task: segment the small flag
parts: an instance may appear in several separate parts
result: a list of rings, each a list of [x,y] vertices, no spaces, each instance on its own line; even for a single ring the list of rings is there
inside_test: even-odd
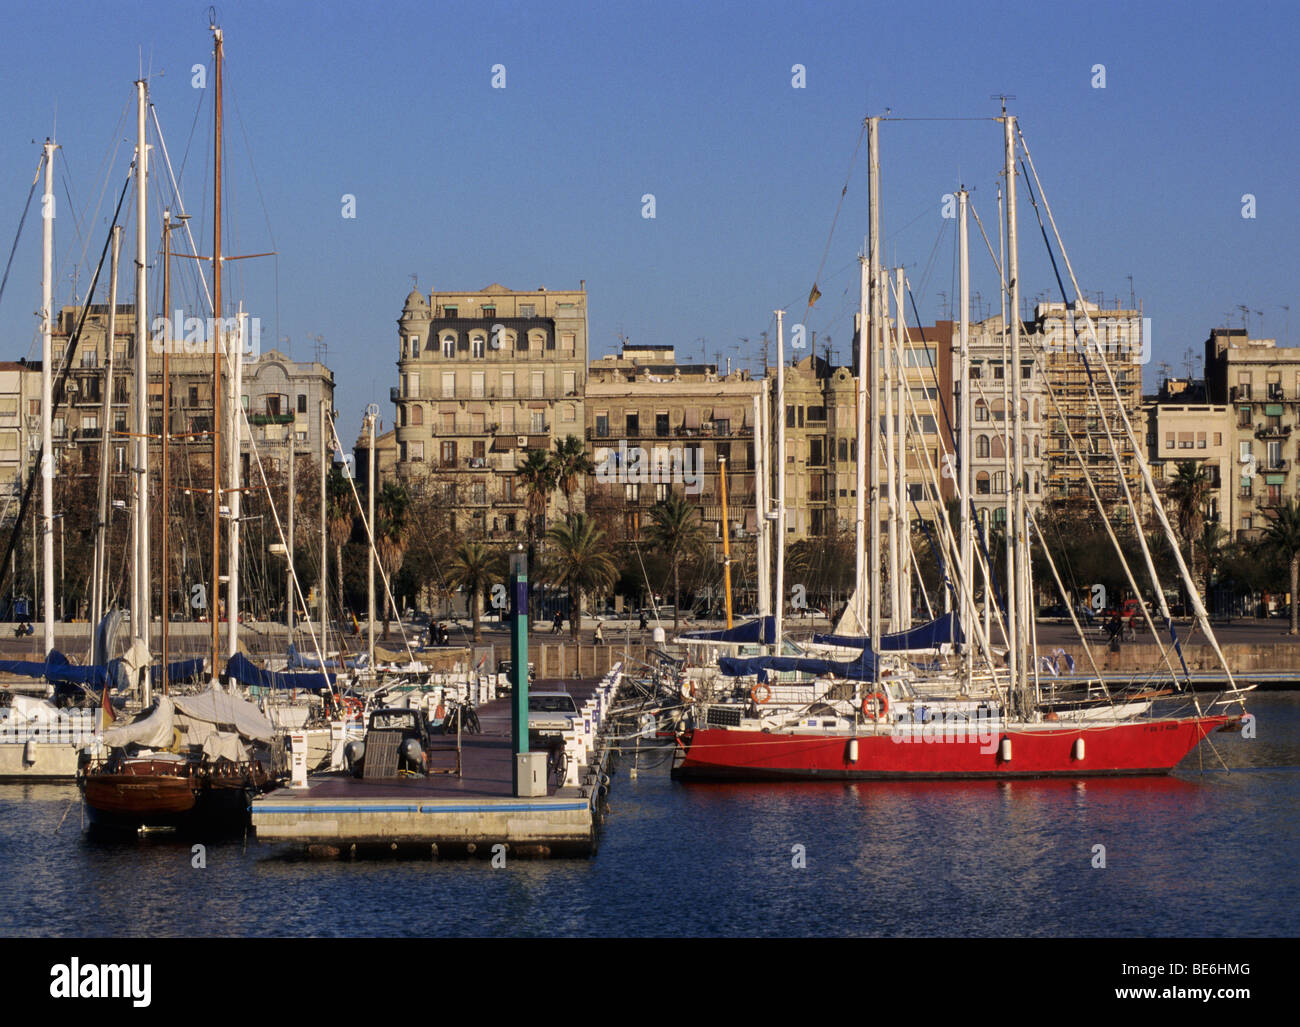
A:
[[[810,292],[807,306],[812,307],[822,295],[815,282]]]

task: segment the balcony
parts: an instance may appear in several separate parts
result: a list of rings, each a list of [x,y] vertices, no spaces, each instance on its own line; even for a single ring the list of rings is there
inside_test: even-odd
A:
[[[262,411],[258,412],[250,412],[247,419],[251,425],[260,426],[272,424],[292,424],[295,419],[294,413],[285,413]]]
[[[1289,472],[1290,461],[1286,459],[1278,459],[1273,461],[1267,461],[1260,464],[1260,473],[1283,474]]]
[[[1288,439],[1292,432],[1292,426],[1288,425],[1275,425],[1277,426],[1264,425],[1255,429],[1254,435],[1256,439]]]

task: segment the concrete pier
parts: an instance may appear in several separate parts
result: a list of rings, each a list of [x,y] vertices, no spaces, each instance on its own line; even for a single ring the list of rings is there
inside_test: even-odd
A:
[[[305,789],[284,788],[253,801],[252,822],[259,842],[292,845],[319,856],[367,855],[390,852],[426,857],[501,857],[587,856],[595,853],[605,810],[608,751],[603,743],[602,723],[621,681],[621,667],[602,678],[535,682],[535,691],[569,691],[583,715],[567,744],[572,768],[564,783],[548,780],[546,796],[520,798],[513,796],[509,704],[503,699],[478,709],[483,733],[462,736],[462,775],[444,774],[383,780],[358,779],[344,773],[311,776]],[[455,753],[434,753],[435,765],[454,764]]]

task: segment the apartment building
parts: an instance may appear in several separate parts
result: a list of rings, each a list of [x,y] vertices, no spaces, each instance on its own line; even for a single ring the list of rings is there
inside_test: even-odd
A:
[[[514,291],[496,283],[476,292],[433,292],[427,297],[415,289],[408,295],[399,322],[399,384],[390,394],[396,407],[397,477],[413,489],[439,488],[460,527],[475,534],[512,534],[527,528],[524,490],[515,475],[530,450],[554,450],[554,443],[570,435],[581,438],[585,427],[584,398],[588,351],[586,282],[576,291]],[[552,495],[543,521],[563,512],[562,499]]]

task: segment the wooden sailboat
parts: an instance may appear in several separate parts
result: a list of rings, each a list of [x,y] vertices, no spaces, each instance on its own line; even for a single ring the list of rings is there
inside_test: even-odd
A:
[[[219,629],[216,605],[219,559],[221,435],[220,426],[221,362],[229,347],[225,342],[221,316],[221,100],[223,45],[221,30],[214,25],[214,53],[216,160],[213,271],[213,424],[213,540],[211,608],[213,688],[197,696],[171,696],[165,669],[156,701],[141,719],[105,732],[106,757],[88,757],[79,779],[86,807],[93,825],[133,828],[166,827],[208,832],[245,828],[251,796],[275,784],[271,749],[276,732],[256,707],[216,687]],[[146,350],[145,223],[147,176],[147,146],[145,136],[146,83],[138,82],[138,134],[136,170],[138,195],[137,374],[136,434],[138,466],[147,466]],[[134,590],[135,634],[147,643],[150,614],[147,489],[141,486],[136,501],[138,587]],[[164,473],[168,467],[166,450],[170,428],[169,389],[163,384]],[[237,587],[232,580],[230,617],[232,649],[237,618]],[[235,450],[229,464],[237,469],[239,456]],[[164,668],[166,664],[166,623],[164,619]],[[171,340],[163,339],[163,352],[167,354]],[[164,598],[167,593],[164,557]]]

